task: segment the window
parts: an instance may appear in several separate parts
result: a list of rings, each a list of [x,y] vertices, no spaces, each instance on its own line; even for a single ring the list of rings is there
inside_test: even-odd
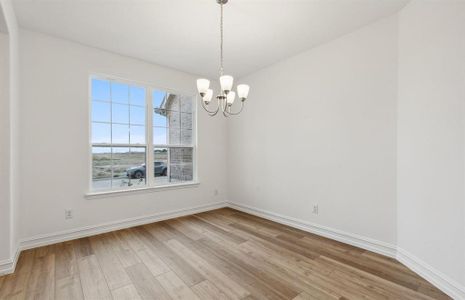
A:
[[[92,76],[91,81],[91,132],[92,176],[91,189],[95,191],[104,190],[123,190],[151,186],[159,186],[194,181],[194,176],[195,130],[194,126],[195,114],[193,102],[194,98],[152,88],[147,86]]]

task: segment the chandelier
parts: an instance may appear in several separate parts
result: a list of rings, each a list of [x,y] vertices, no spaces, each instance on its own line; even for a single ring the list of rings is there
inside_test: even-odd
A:
[[[209,88],[211,82],[207,79],[197,79],[197,88],[201,98],[201,102],[202,106],[210,116],[214,116],[218,113],[220,109],[225,117],[232,115],[236,115],[240,114],[243,108],[245,100],[246,100],[249,92],[249,86],[245,84],[239,84],[237,87],[237,95],[241,102],[240,109],[235,112],[231,110],[236,97],[236,92],[232,91],[234,78],[229,75],[224,75],[223,68],[223,5],[229,1],[227,0],[216,0],[218,4],[220,4],[221,9],[220,28],[220,68],[219,70],[220,78],[219,78],[221,89],[218,95],[216,96],[217,104],[215,109],[209,109],[211,101],[213,97],[213,90]]]

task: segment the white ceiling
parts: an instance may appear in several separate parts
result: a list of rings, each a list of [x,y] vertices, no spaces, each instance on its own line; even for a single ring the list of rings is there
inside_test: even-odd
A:
[[[20,25],[24,28],[49,34],[125,55],[138,58],[191,73],[213,77],[217,77],[219,50],[219,15],[220,9],[215,0],[15,0],[14,5]],[[409,0],[231,0],[224,8],[225,20],[225,72],[239,77],[352,31],[364,25],[394,13],[402,8]]]

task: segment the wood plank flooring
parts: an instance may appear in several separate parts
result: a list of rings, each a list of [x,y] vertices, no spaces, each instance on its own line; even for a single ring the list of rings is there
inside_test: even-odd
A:
[[[197,299],[201,300],[216,299],[391,299],[451,299],[440,291],[395,260],[358,248],[279,224],[234,210],[226,208],[190,216],[179,218],[29,250],[22,252],[15,273],[0,278],[0,299]]]

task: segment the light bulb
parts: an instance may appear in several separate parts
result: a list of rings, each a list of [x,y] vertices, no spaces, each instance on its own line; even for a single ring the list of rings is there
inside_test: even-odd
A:
[[[227,98],[227,103],[228,105],[232,105],[234,103],[235,97],[236,95],[234,91],[232,91],[228,93]]]
[[[211,82],[207,79],[198,79],[197,82],[197,87],[199,94],[203,97],[207,91],[209,87],[210,83]]]
[[[233,82],[234,80],[232,76],[226,75],[224,75],[220,77],[220,83],[222,91],[226,94],[227,94],[232,90]]]
[[[241,100],[245,100],[247,98],[249,91],[249,86],[245,84],[241,84],[237,86],[237,92],[238,96]]]
[[[213,90],[212,89],[208,89],[206,92],[204,98],[203,96],[203,101],[207,104],[209,104],[212,98],[213,92]]]

